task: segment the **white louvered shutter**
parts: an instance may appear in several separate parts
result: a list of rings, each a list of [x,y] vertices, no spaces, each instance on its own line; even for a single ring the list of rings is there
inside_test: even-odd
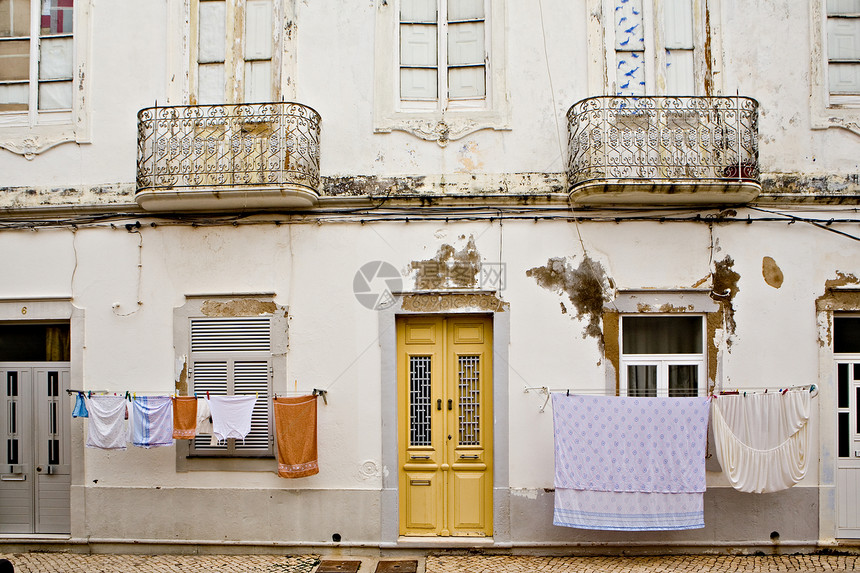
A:
[[[200,318],[191,320],[191,373],[193,392],[199,395],[253,395],[257,397],[252,417],[251,433],[243,440],[228,440],[227,444],[212,446],[210,436],[199,436],[194,440],[193,449],[195,453],[207,455],[263,455],[271,453],[270,393],[271,383],[271,317],[259,317],[227,318]]]

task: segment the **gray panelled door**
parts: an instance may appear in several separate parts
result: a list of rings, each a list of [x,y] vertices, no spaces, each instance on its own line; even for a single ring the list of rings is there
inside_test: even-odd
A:
[[[0,395],[2,402],[0,409],[0,504],[0,534],[13,533],[69,534],[70,530],[70,474],[69,453],[70,399],[66,391],[69,387],[70,371],[68,362],[15,363],[0,363]]]

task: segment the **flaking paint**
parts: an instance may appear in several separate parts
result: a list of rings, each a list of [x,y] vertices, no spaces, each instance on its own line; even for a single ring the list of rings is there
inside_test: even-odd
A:
[[[738,283],[740,279],[740,275],[733,270],[734,261],[728,254],[722,261],[715,261],[713,275],[713,289],[711,295],[712,299],[720,304],[725,323],[726,333],[726,342],[727,346],[731,346],[731,337],[734,333],[736,328],[736,322],[734,318],[735,310],[733,304],[733,300],[739,290]]]
[[[588,320],[583,332],[583,338],[589,336],[597,339],[602,350],[604,343],[604,337],[601,327],[604,304],[609,300],[610,280],[602,266],[586,255],[577,268],[573,268],[564,257],[550,258],[545,266],[532,268],[526,271],[526,275],[533,278],[541,287],[557,292],[565,292],[576,310],[576,319]]]
[[[208,317],[228,317],[247,316],[267,314],[276,312],[277,306],[274,302],[249,299],[241,299],[224,302],[212,300],[208,300],[204,302],[201,308],[202,313]]]
[[[470,236],[466,245],[458,251],[452,245],[446,244],[440,246],[435,256],[425,260],[412,261],[410,266],[415,272],[415,284],[417,289],[424,290],[436,290],[448,288],[465,288],[477,286],[481,262],[481,257],[477,250],[474,237]]]

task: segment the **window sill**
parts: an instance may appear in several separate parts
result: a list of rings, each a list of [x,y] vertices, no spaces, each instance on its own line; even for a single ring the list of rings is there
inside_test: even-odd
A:
[[[226,471],[247,472],[277,472],[277,462],[273,456],[252,458],[246,457],[185,457],[177,451],[176,472],[205,471],[215,471],[222,472]]]

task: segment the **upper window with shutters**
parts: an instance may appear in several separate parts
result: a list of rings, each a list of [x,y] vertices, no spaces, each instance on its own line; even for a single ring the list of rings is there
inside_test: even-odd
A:
[[[812,82],[813,128],[824,128],[833,126],[846,128],[860,135],[860,0],[811,0],[812,18]]]
[[[282,4],[280,0],[191,0],[191,57],[189,79],[189,103],[204,105],[279,101],[281,97],[281,50],[276,49],[280,40],[279,26],[274,25],[282,18]]]
[[[377,132],[406,131],[424,139],[436,141],[443,145],[480,129],[508,129],[508,115],[504,55],[504,0],[381,0],[378,9],[376,55],[376,69],[375,128]]]
[[[712,95],[713,80],[707,47],[707,2],[700,0],[609,0],[603,3],[604,11],[612,11],[605,19],[605,78],[609,85],[605,87],[609,93],[627,96],[661,95],[684,96]]]
[[[66,141],[84,142],[89,138],[84,83],[86,46],[89,15],[89,0],[0,0],[0,146],[31,159],[38,153]]]

